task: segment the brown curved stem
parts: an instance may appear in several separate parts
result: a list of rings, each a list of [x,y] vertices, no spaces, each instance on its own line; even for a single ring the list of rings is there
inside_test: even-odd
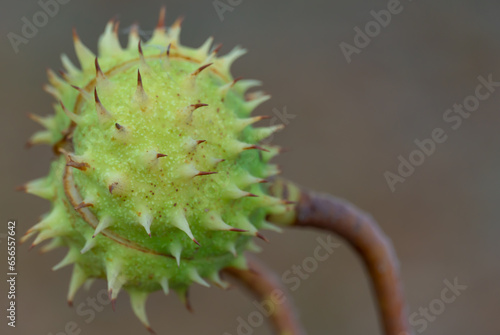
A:
[[[249,270],[244,270],[233,268],[226,268],[224,272],[237,279],[245,285],[254,295],[259,300],[258,302],[261,306],[265,306],[266,309],[259,312],[265,316],[269,317],[278,335],[306,335],[299,323],[295,311],[291,298],[287,295],[286,291],[278,277],[253,257],[249,257],[248,262]]]
[[[413,334],[408,323],[407,309],[399,274],[399,264],[393,247],[390,241],[380,228],[372,217],[346,201],[327,195],[316,194],[309,191],[299,189],[291,183],[279,180],[277,185],[273,185],[274,195],[297,202],[290,212],[281,217],[277,216],[268,219],[295,226],[308,228],[313,227],[338,234],[348,242],[357,252],[363,260],[370,276],[380,311],[382,323],[386,335],[408,335]]]

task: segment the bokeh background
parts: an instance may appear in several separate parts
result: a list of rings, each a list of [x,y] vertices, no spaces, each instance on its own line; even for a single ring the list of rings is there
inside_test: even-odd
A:
[[[154,28],[160,6],[166,4],[169,24],[179,15],[186,15],[181,38],[185,45],[198,46],[211,34],[223,45],[222,53],[239,44],[251,51],[234,65],[233,75],[264,80],[263,89],[273,95],[273,99],[260,107],[257,113],[272,115],[275,108],[294,116],[284,131],[275,136],[274,141],[290,150],[277,159],[286,177],[312,189],[345,197],[373,215],[392,239],[401,260],[403,277],[411,313],[439,298],[445,281],[456,278],[468,288],[426,327],[425,334],[500,334],[500,283],[499,202],[500,196],[500,90],[494,93],[455,131],[442,120],[444,111],[473,93],[480,75],[500,80],[500,7],[498,1],[414,1],[402,0],[403,10],[348,64],[338,45],[342,42],[353,44],[354,26],[362,27],[373,18],[369,12],[387,8],[387,0],[321,1],[316,0],[272,1],[241,1],[220,20],[212,0],[202,1],[69,1],[16,55],[6,37],[8,32],[20,33],[23,16],[30,18],[41,9],[35,0],[2,0],[0,7],[0,91],[1,111],[0,134],[1,234],[6,232],[7,219],[17,218],[19,237],[50,207],[47,201],[14,191],[15,186],[46,174],[52,154],[48,147],[23,148],[28,137],[40,127],[27,119],[26,113],[51,114],[52,98],[42,91],[46,67],[60,69],[59,55],[64,51],[74,58],[70,28],[76,27],[83,41],[95,52],[97,39],[109,18],[117,16],[124,30],[137,20],[146,33]],[[77,322],[82,334],[147,334],[130,309],[126,294],[121,293],[114,314],[109,305],[89,324],[64,302],[71,269],[67,267],[55,273],[49,269],[65,255],[63,249],[42,256],[24,244],[18,251],[18,327],[8,328],[2,311],[1,334],[62,334],[67,321]],[[357,256],[344,244],[292,293],[308,334],[381,334],[367,278]],[[190,297],[196,313],[189,314],[173,294],[167,298],[157,292],[148,301],[148,316],[158,334],[236,334],[238,316],[245,318],[254,310],[253,298],[237,288],[227,291],[194,286]],[[312,255],[320,232],[287,230],[284,234],[268,233],[269,243],[260,256],[278,275]],[[413,140],[428,138],[435,127],[444,127],[449,138],[403,183],[397,184],[395,193],[390,190],[383,175],[385,171],[396,171],[399,155],[407,156],[416,148]],[[78,293],[75,306],[106,287],[102,280],[89,290]],[[0,270],[6,273],[6,245],[2,240]],[[272,334],[267,322],[252,334]],[[1,309],[7,306],[5,283],[2,279]]]

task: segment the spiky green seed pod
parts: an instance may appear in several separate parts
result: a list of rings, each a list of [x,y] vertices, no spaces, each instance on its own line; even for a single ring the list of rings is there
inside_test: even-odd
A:
[[[176,21],[168,30],[163,26],[164,11],[151,39],[142,45],[136,28],[131,30],[127,48],[121,48],[117,34],[117,22],[109,22],[99,41],[97,58],[74,33],[75,52],[80,62],[80,70],[63,54],[62,59],[65,70],[60,77],[51,71],[46,89],[57,101],[54,115],[49,117],[32,116],[47,129],[32,136],[31,143],[45,143],[53,146],[57,156],[52,165],[48,176],[28,183],[25,187],[26,191],[52,201],[52,210],[39,223],[30,229],[24,239],[36,235],[33,246],[52,238],[45,251],[62,245],[70,249],[67,255],[54,269],[73,264],[74,268],[68,295],[70,303],[81,284],[94,277],[107,279],[111,300],[115,300],[121,288],[129,292],[134,312],[148,328],[144,302],[151,291],[173,289],[183,296],[193,282],[208,286],[207,279],[221,286],[226,285],[219,279],[219,270],[229,266],[245,267],[244,251],[252,249],[252,238],[261,236],[257,230],[272,227],[265,221],[266,215],[284,212],[285,203],[269,195],[263,183],[279,170],[268,161],[279,152],[277,147],[259,145],[260,141],[280,128],[255,128],[251,125],[263,118],[250,116],[251,112],[269,97],[261,94],[245,95],[246,90],[258,84],[255,80],[233,80],[230,71],[231,63],[245,52],[239,48],[219,58],[218,48],[211,49],[212,37],[197,49],[182,46],[179,41],[180,21]]]

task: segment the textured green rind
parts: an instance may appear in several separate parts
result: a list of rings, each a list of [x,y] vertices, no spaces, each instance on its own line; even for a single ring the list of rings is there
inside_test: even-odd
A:
[[[95,236],[96,246],[82,255],[80,251],[84,246],[87,238],[93,234],[94,230],[79,216],[74,215],[74,208],[66,199],[63,186],[56,182],[61,179],[66,162],[61,156],[53,165],[51,170],[53,174],[49,177],[54,181],[56,195],[51,213],[57,213],[43,229],[62,237],[63,244],[69,247],[77,257],[73,261],[81,266],[89,277],[106,278],[106,267],[113,263],[121,265],[120,274],[126,287],[135,287],[148,292],[155,291],[161,288],[158,283],[164,278],[169,278],[170,288],[182,290],[186,289],[192,281],[189,277],[188,272],[194,266],[202,277],[209,277],[214,273],[214,269],[220,269],[235,262],[234,256],[226,251],[219,254],[207,252],[209,248],[201,248],[195,257],[186,255],[189,260],[181,261],[179,268],[170,256],[154,255],[135,250],[117,243],[102,235]],[[147,237],[151,240],[158,240],[158,246],[162,243],[167,245],[177,237],[179,232],[170,232],[168,236],[162,235],[155,239]],[[240,236],[238,250],[243,250],[250,237],[246,236]],[[220,233],[233,237],[235,233]],[[217,243],[213,243],[213,248],[217,250]],[[143,229],[136,234],[144,235]],[[159,247],[156,251],[163,251]]]
[[[205,285],[203,278],[209,278],[219,284],[218,271],[229,266],[245,267],[244,251],[251,248],[251,241],[259,229],[269,226],[265,219],[268,214],[282,213],[287,209],[281,200],[269,196],[263,180],[279,172],[269,160],[279,152],[277,147],[256,145],[279,128],[254,128],[251,124],[259,120],[249,118],[252,110],[268,98],[256,94],[250,101],[244,97],[246,89],[256,85],[251,81],[233,82],[229,69],[231,64],[242,52],[240,48],[221,58],[210,50],[211,39],[198,49],[183,47],[178,40],[179,26],[175,24],[168,32],[162,27],[157,28],[151,40],[142,46],[142,55],[138,48],[139,39],[135,32],[131,33],[128,48],[121,48],[111,21],[99,43],[99,68],[91,51],[85,47],[75,34],[75,49],[81,65],[79,70],[63,55],[64,79],[50,71],[46,90],[58,100],[53,117],[32,117],[48,129],[32,136],[31,143],[50,143],[60,154],[53,163],[48,176],[26,184],[26,191],[52,201],[52,211],[28,232],[24,240],[38,233],[34,246],[47,239],[53,240],[45,249],[66,245],[69,255],[55,268],[74,263],[74,271],[68,296],[71,302],[76,291],[88,278],[107,278],[111,296],[115,298],[122,286],[130,292],[134,310],[143,323],[148,325],[143,309],[144,293],[170,288],[184,294],[193,281]],[[95,230],[99,222],[109,223],[101,232]],[[209,67],[197,72],[200,67],[211,63]],[[197,175],[201,171],[214,173]]]

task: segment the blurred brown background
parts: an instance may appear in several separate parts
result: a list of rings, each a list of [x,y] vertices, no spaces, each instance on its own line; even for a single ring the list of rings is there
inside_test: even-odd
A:
[[[500,7],[498,1],[402,1],[403,10],[348,64],[338,45],[342,42],[353,44],[354,26],[362,27],[373,18],[369,12],[387,8],[387,1],[282,1],[244,0],[225,13],[221,22],[212,1],[70,1],[15,54],[6,36],[10,31],[20,34],[23,16],[30,18],[41,9],[35,0],[2,0],[0,7],[1,77],[0,167],[2,234],[8,219],[16,218],[20,237],[49,207],[49,202],[13,191],[14,187],[46,173],[52,154],[47,146],[24,150],[24,142],[39,127],[27,119],[26,113],[51,114],[52,98],[42,91],[46,67],[60,69],[59,55],[64,51],[74,59],[70,27],[76,27],[83,41],[95,52],[97,39],[109,18],[117,15],[123,29],[138,21],[146,32],[154,28],[160,6],[166,4],[169,24],[180,14],[186,17],[181,38],[185,45],[199,46],[210,34],[224,44],[223,53],[239,43],[251,52],[235,64],[233,75],[264,80],[263,89],[273,95],[273,99],[260,107],[258,113],[272,115],[274,107],[295,116],[274,141],[291,150],[278,158],[285,176],[307,187],[345,197],[375,216],[394,243],[402,263],[402,273],[412,314],[440,297],[446,279],[467,285],[467,289],[426,327],[425,334],[500,334],[500,284],[499,241],[500,157],[500,91],[492,94],[456,131],[442,120],[444,111],[474,92],[478,75],[500,80]],[[114,314],[109,305],[89,324],[64,302],[71,268],[53,272],[49,269],[65,255],[63,249],[42,256],[25,245],[18,247],[18,328],[7,328],[4,309],[6,305],[5,283],[2,279],[1,334],[55,334],[64,330],[67,321],[76,321],[83,334],[147,334],[130,309],[127,296],[121,293]],[[380,334],[369,285],[357,256],[344,244],[292,293],[308,334]],[[147,303],[149,318],[158,334],[236,334],[238,316],[245,318],[254,310],[253,299],[240,290],[225,291],[194,286],[191,296],[195,314],[188,313],[174,295],[154,294]],[[267,233],[271,240],[259,257],[280,274],[312,255],[320,232],[288,231],[283,234]],[[435,127],[445,128],[448,138],[405,182],[396,184],[396,192],[391,192],[383,175],[386,170],[396,172],[399,154],[406,157],[416,148],[413,140],[428,138]],[[105,287],[101,280],[88,292],[80,291],[75,306]],[[1,244],[0,270],[6,274],[6,244]],[[267,323],[255,329],[253,334],[272,334]]]

